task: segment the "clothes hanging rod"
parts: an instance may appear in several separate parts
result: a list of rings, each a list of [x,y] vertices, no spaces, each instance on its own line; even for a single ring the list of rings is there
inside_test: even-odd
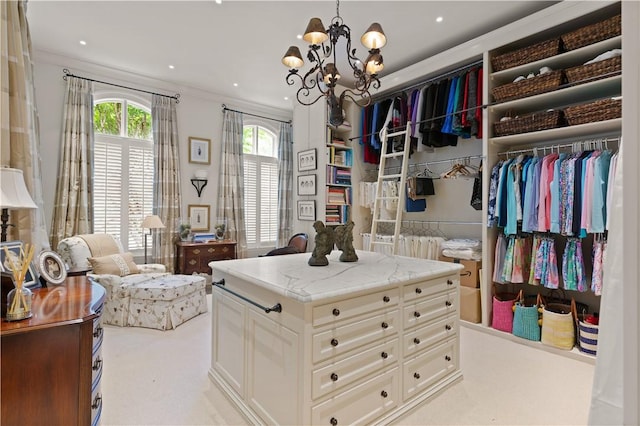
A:
[[[509,151],[499,152],[498,155],[503,155],[508,158],[510,156],[517,155],[525,153],[537,153],[538,150],[542,150],[543,154],[544,155],[548,149],[551,152],[558,151],[565,148],[574,148],[578,145],[582,145],[583,150],[591,144],[603,143],[608,144],[609,142],[614,143],[619,143],[621,139],[620,137],[614,137],[612,138],[602,138],[590,139],[564,144],[550,145],[525,149]]]
[[[403,87],[396,91],[392,94],[385,95],[381,95],[379,98],[374,95],[372,98],[372,102],[377,102],[391,98],[395,96],[399,93],[410,90],[417,87],[425,86],[433,82],[443,80],[449,77],[458,73],[472,68],[479,65],[483,65],[483,61],[484,60],[480,59],[474,62],[460,66],[444,73],[426,80],[423,80],[405,87]]]
[[[241,113],[245,115],[248,115],[260,118],[274,121],[289,124],[293,123],[292,122],[291,120],[287,121],[282,120],[264,116],[256,114],[250,113],[232,109],[227,107],[225,104],[222,104],[223,111],[229,111]]]
[[[73,77],[89,81],[113,86],[145,93],[155,95],[161,96],[173,99],[178,103],[179,103],[180,94],[176,94],[172,96],[140,89],[103,81],[85,77],[80,76],[73,74],[66,68],[62,70],[64,74],[63,76],[63,80],[67,81],[67,77]]]
[[[439,221],[432,221],[416,220],[412,220],[406,219],[408,220],[403,220],[400,222],[404,223],[409,221],[410,225],[417,224],[436,224],[459,225],[472,225],[476,226],[479,225],[483,225],[483,223],[481,222],[454,221],[443,220]]]
[[[437,164],[457,162],[458,161],[462,161],[476,159],[482,159],[486,158],[482,155],[474,155],[472,156],[463,156],[455,158],[441,160],[437,160],[426,162],[416,163],[410,164],[407,166],[416,168],[426,166]],[[388,169],[400,168],[402,167],[393,165],[391,166],[385,166],[385,170]]]

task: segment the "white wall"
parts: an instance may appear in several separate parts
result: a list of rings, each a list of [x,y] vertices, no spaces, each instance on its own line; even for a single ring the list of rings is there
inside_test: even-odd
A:
[[[230,108],[283,120],[291,120],[292,113],[247,103],[184,87],[179,87],[165,82],[143,78],[139,76],[62,57],[36,51],[34,69],[37,106],[39,114],[45,212],[48,231],[51,224],[60,156],[63,108],[66,83],[63,79],[63,69],[67,68],[76,75],[169,95],[180,94],[180,101],[177,107],[182,200],[181,217],[187,218],[187,205],[192,204],[210,205],[212,223],[217,216],[217,204],[223,115],[222,104]],[[212,140],[211,164],[207,166],[188,163],[188,139],[191,135]],[[190,181],[197,169],[207,169],[209,181],[200,199]],[[126,90],[96,83],[93,90]],[[151,96],[138,92],[131,92],[138,96],[147,96],[150,101]]]

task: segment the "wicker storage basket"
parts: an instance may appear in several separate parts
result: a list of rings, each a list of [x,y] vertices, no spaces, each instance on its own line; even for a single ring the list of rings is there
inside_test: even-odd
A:
[[[556,55],[560,52],[560,38],[557,38],[548,40],[507,53],[501,54],[492,58],[493,71],[500,71]]]
[[[622,99],[603,99],[597,101],[570,107],[567,107],[564,111],[565,116],[569,125],[576,125],[619,118],[621,117]]]
[[[622,58],[621,55],[608,59],[589,64],[574,67],[566,69],[565,72],[569,83],[584,83],[612,76],[621,73]]]
[[[562,114],[560,110],[551,110],[553,111],[548,111],[529,114],[507,120],[494,123],[494,136],[504,136],[548,129],[560,127],[562,123]]]
[[[562,70],[553,71],[520,81],[499,86],[492,89],[493,98],[497,101],[503,101],[515,99],[556,90],[562,82],[563,74]]]
[[[621,35],[621,15],[619,14],[610,18],[600,22],[586,26],[561,36],[563,44],[566,50],[572,50],[614,37]]]

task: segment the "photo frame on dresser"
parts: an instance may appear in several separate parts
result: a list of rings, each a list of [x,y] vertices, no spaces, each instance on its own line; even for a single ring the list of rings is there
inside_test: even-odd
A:
[[[316,195],[317,191],[316,184],[316,175],[314,174],[312,175],[302,175],[298,176],[297,187],[297,195],[303,196],[308,195]]]
[[[66,264],[60,256],[56,252],[45,250],[38,255],[37,261],[37,265],[41,278],[50,284],[57,285],[63,284],[67,276]]]
[[[315,148],[307,150],[298,152],[298,172],[316,170],[317,166],[317,150]]]
[[[13,272],[11,266],[11,262],[8,258],[4,248],[6,248],[8,252],[8,256],[12,258],[14,264],[19,262],[21,250],[24,250],[23,243],[22,241],[10,241],[0,243],[0,272],[4,275],[12,276]],[[25,275],[23,285],[27,287],[39,286],[38,276],[32,260]]]

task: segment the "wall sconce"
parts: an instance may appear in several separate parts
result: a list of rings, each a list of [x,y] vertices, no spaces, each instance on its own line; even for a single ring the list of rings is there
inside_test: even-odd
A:
[[[205,170],[196,170],[194,178],[191,179],[191,182],[195,189],[196,189],[198,197],[199,197],[200,199],[203,188],[207,185],[208,181],[207,176],[207,171]]]

